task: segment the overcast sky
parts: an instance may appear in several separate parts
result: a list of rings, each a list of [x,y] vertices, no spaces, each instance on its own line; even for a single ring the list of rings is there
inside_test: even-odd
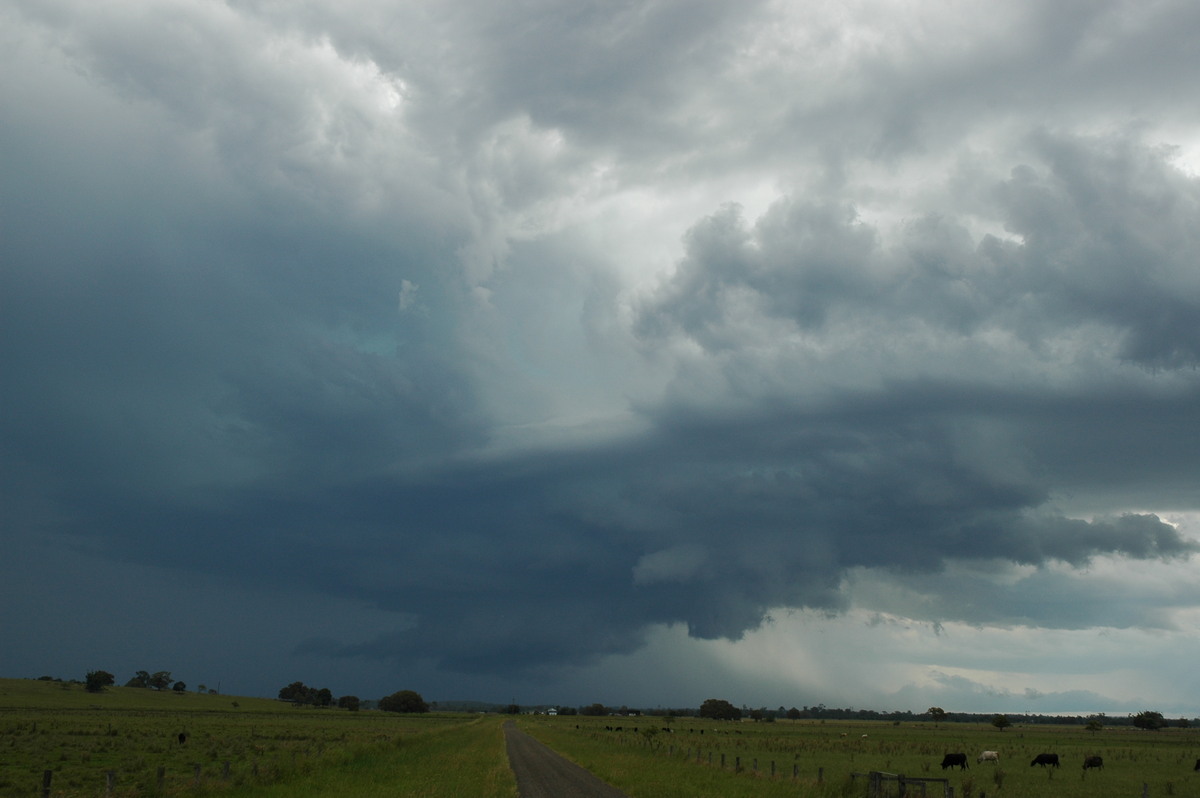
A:
[[[0,675],[82,677],[88,669],[162,671],[235,694],[270,695],[294,680],[368,698],[414,688],[429,700],[693,707],[713,696],[741,705],[1010,712],[1200,715],[1200,222],[1200,5],[1192,2],[581,2],[574,0],[288,3],[271,0],[0,0]]]

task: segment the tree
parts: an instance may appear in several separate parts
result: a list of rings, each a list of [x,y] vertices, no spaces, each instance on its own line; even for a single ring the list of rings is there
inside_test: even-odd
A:
[[[186,691],[187,685],[182,681],[176,681],[172,686],[172,690],[177,693],[181,694]]]
[[[313,693],[313,703],[317,706],[327,707],[332,705],[333,701],[333,697],[331,691],[327,688],[321,688]]]
[[[787,710],[787,718],[790,720],[796,720],[800,719],[801,715],[801,711],[794,707]]]
[[[202,694],[206,692],[207,688],[205,684],[199,684],[197,688],[197,692]]]
[[[605,716],[609,712],[606,706],[600,703],[594,703],[580,709],[580,714],[586,716]]]
[[[1165,719],[1161,713],[1154,711],[1143,711],[1134,716],[1132,721],[1134,726],[1140,729],[1149,730],[1159,730],[1167,725]]]
[[[1005,714],[995,714],[990,723],[999,730],[1002,731],[1012,724]]]
[[[86,674],[85,688],[88,692],[97,693],[102,692],[104,688],[115,684],[115,676],[108,672],[101,670],[91,671]]]
[[[168,671],[159,671],[150,676],[148,682],[148,686],[158,690],[166,689],[172,682],[172,674]]]
[[[346,709],[350,711],[355,712],[360,709],[360,700],[356,695],[340,696],[337,703],[338,707]]]
[[[151,677],[147,671],[141,670],[135,673],[125,685],[127,687],[145,688],[149,686],[149,682]]]
[[[1104,714],[1099,715],[1094,715],[1089,717],[1085,725],[1086,729],[1094,734],[1104,728],[1104,723],[1103,722]]]
[[[279,700],[290,701],[297,703],[305,703],[311,691],[311,689],[302,682],[297,681],[287,685],[279,690],[278,695]]]
[[[936,725],[941,722],[946,718],[946,711],[940,707],[934,706],[928,709],[927,712]]]
[[[704,701],[699,710],[699,716],[709,718],[723,720],[740,720],[742,715],[741,710],[736,707],[726,700],[710,698]]]
[[[401,713],[423,713],[428,712],[429,708],[426,702],[417,692],[410,690],[402,690],[380,699],[378,704],[379,710]]]

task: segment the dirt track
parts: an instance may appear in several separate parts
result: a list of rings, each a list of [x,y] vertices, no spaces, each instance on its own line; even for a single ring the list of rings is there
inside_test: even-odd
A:
[[[623,792],[602,781],[591,773],[566,759],[539,741],[518,729],[512,721],[507,721],[504,727],[507,751],[510,765],[516,777],[521,798],[628,798]]]

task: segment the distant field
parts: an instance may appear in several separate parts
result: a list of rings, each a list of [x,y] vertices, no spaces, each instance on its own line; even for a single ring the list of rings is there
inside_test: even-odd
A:
[[[51,771],[52,796],[105,796],[111,771],[114,796],[256,793],[276,785],[308,785],[274,794],[330,794],[330,783],[318,791],[312,774],[321,773],[348,788],[357,778],[376,787],[354,790],[355,795],[398,794],[403,762],[436,763],[437,757],[458,758],[465,739],[486,738],[489,749],[478,754],[484,761],[475,778],[496,782],[497,761],[500,767],[498,792],[475,794],[516,795],[503,782],[505,766],[497,721],[490,733],[474,729],[476,718],[468,715],[400,715],[375,711],[351,712],[339,709],[298,708],[268,699],[165,692],[133,688],[110,688],[99,694],[86,693],[82,686],[30,680],[0,679],[0,796],[41,796],[44,771]],[[400,793],[414,795],[463,795],[436,791]],[[471,774],[471,763],[460,762],[455,767]],[[388,783],[380,783],[384,762]]]
[[[850,774],[875,770],[912,777],[949,778],[956,798],[1074,798],[1114,796],[1148,796],[1200,796],[1200,775],[1192,771],[1200,750],[1200,730],[1172,729],[1150,732],[1124,727],[1090,733],[1081,727],[1018,725],[1001,732],[988,725],[813,721],[763,723],[706,721],[697,719],[628,718],[522,717],[521,727],[635,798],[672,798],[866,795],[866,778],[852,779]],[[970,769],[943,772],[939,764],[946,752],[966,752]],[[1059,753],[1062,765],[1058,770],[1029,766],[1034,757],[1041,752]],[[1001,752],[1000,766],[975,761],[983,749]],[[1082,771],[1084,757],[1102,755],[1105,769]],[[941,797],[943,785],[930,782],[926,795]]]
[[[225,798],[305,798],[312,796],[443,798],[516,798],[516,784],[507,765],[500,716],[414,715],[293,707],[274,700],[116,688],[94,696],[77,685],[0,678],[0,798],[40,797],[44,770],[51,772],[53,797],[105,796],[110,771],[113,798],[140,796],[221,796]],[[519,716],[521,727],[635,798],[746,798],[867,796],[867,781],[850,775],[875,770],[928,778],[948,778],[957,798],[1064,798],[1188,796],[1200,798],[1200,775],[1191,770],[1200,752],[1200,730],[1176,729],[1148,732],[1122,727],[1091,733],[1081,727],[1017,725],[1003,732],[984,725],[829,721],[717,722],[693,719]],[[946,752],[966,752],[970,770],[943,772],[938,765]],[[1028,765],[1041,752],[1058,752],[1063,766],[1056,771]],[[1082,759],[1095,754],[1104,757],[1104,771],[1082,771]],[[975,763],[979,751],[999,750],[1001,765]],[[928,783],[925,795],[941,797],[941,783]]]

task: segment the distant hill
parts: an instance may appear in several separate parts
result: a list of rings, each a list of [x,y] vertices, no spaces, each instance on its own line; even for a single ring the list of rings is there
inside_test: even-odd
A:
[[[89,693],[80,681],[0,678],[0,708],[125,709],[150,710],[226,711],[235,709],[243,711],[278,711],[279,702],[273,699],[193,692],[111,686],[98,693]]]

